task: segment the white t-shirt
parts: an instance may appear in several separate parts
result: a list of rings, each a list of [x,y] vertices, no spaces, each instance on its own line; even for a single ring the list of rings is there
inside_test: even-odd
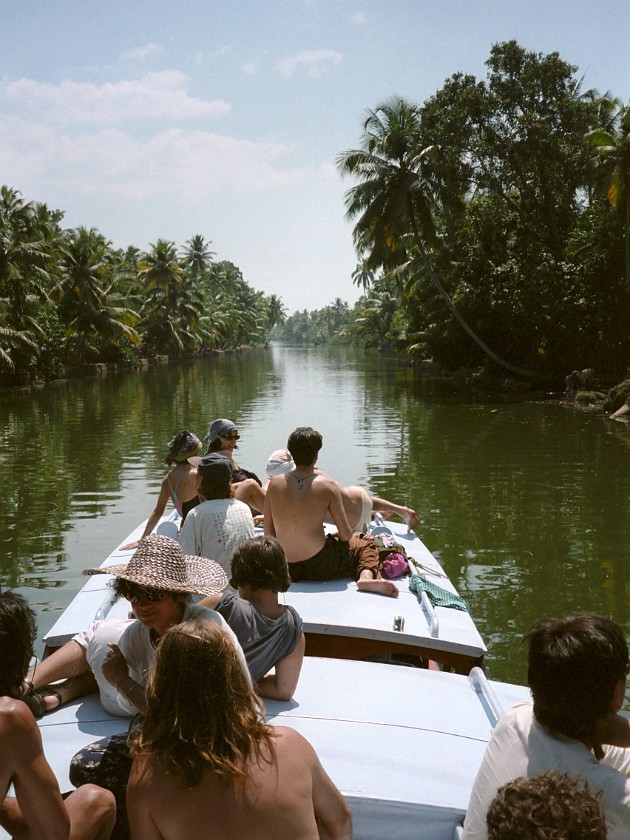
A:
[[[601,803],[606,816],[609,840],[629,840],[630,832],[630,749],[605,747],[605,758],[599,763],[593,753],[581,742],[561,736],[554,737],[534,718],[532,701],[523,701],[504,713],[489,742],[474,784],[464,825],[463,840],[487,840],[486,814],[498,788],[519,777],[531,777],[553,769],[587,781],[593,793],[602,792]]]
[[[117,644],[129,667],[129,674],[137,682],[146,687],[150,670],[155,654],[155,649],[151,643],[150,632],[138,619],[113,619],[92,622],[89,627],[73,638],[86,650],[86,658],[98,684],[101,701],[105,709],[111,714],[119,716],[134,716],[138,711],[102,674],[102,663],[110,649],[109,644]],[[223,617],[214,610],[194,604],[185,604],[182,622],[191,619],[202,619],[219,624],[228,634],[232,640],[243,667],[249,678],[249,669],[241,646],[236,636]]]
[[[189,511],[180,532],[179,539],[184,554],[210,558],[223,567],[229,579],[231,572],[231,559],[235,548],[241,543],[255,536],[253,519],[249,507],[244,503],[235,499],[215,499],[202,502]]]

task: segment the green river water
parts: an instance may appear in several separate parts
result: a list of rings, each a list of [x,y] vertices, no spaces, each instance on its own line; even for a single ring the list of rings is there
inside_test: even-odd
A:
[[[202,437],[215,417],[227,417],[237,422],[241,436],[236,460],[262,476],[269,452],[286,444],[287,435],[298,425],[312,425],[324,435],[319,465],[343,483],[362,484],[376,494],[415,507],[422,521],[419,534],[465,598],[489,650],[488,665],[492,678],[525,683],[525,660],[521,634],[539,617],[587,609],[609,615],[630,630],[627,587],[630,537],[630,426],[562,404],[560,397],[542,401],[465,402],[463,396],[419,381],[403,363],[339,348],[272,348],[91,380],[77,380],[0,393],[0,542],[1,584],[21,591],[37,609],[40,635],[48,629],[84,582],[80,570],[99,563],[152,509],[164,472],[165,441],[186,426]]]

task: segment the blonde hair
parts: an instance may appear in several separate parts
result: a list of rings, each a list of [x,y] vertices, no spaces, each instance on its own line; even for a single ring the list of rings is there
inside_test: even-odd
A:
[[[226,784],[237,781],[248,782],[250,759],[271,764],[275,758],[272,729],[264,723],[264,706],[256,694],[239,658],[231,638],[217,623],[201,620],[189,620],[166,631],[161,638],[151,673],[147,696],[147,711],[140,734],[132,745],[133,755],[152,754],[163,771],[181,774],[189,787],[198,784],[205,771],[210,771]]]

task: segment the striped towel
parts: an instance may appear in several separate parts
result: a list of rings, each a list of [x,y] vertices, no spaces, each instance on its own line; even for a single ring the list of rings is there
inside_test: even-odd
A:
[[[409,579],[409,589],[413,592],[420,598],[421,591],[425,591],[433,606],[448,607],[468,612],[469,608],[465,600],[461,598],[458,594],[453,593],[425,579],[417,574],[412,574]]]

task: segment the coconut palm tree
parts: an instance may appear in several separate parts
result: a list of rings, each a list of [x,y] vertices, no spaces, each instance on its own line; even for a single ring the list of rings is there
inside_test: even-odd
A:
[[[51,268],[57,228],[50,219],[47,223],[42,208],[30,202],[25,202],[19,192],[7,186],[1,186],[0,191],[0,309],[4,330],[0,340],[0,357],[4,366],[20,376],[33,365],[43,333],[37,317],[42,307],[50,304],[50,295],[55,283]]]
[[[284,323],[286,321],[287,311],[280,297],[275,294],[271,294],[267,299],[266,303],[267,307],[268,331],[271,331],[276,325]]]
[[[210,242],[207,243],[203,235],[197,234],[187,241],[186,246],[183,251],[183,256],[182,263],[188,269],[191,279],[198,280],[206,275],[212,263],[212,258],[217,254],[209,249]]]
[[[430,250],[436,239],[435,213],[451,199],[445,186],[446,179],[441,178],[442,161],[439,149],[422,143],[421,113],[419,108],[400,98],[394,98],[369,112],[364,124],[361,149],[344,151],[336,161],[342,175],[355,177],[359,182],[346,192],[347,218],[357,219],[353,234],[357,252],[364,255],[366,268],[391,270],[409,258],[405,237],[410,232],[421,270],[434,286],[450,312],[471,339],[498,365],[515,374],[529,376],[531,372],[517,367],[495,354],[467,323],[444,287],[440,275],[430,261]]]
[[[626,289],[630,297],[630,104],[624,107],[619,100],[612,100],[611,104],[617,107],[616,117],[612,125],[595,129],[586,135],[586,141],[593,150],[596,161],[604,172],[608,199],[611,205],[620,215],[623,221],[625,242],[624,249],[625,275]]]
[[[135,345],[139,343],[139,337],[134,327],[140,318],[135,311],[122,304],[115,290],[116,284],[115,267],[117,260],[107,239],[96,230],[80,227],[67,233],[63,244],[60,248],[59,264],[60,286],[59,316],[72,333],[68,346],[75,357],[84,360],[90,356],[100,358],[103,347],[118,348],[123,338]]]

